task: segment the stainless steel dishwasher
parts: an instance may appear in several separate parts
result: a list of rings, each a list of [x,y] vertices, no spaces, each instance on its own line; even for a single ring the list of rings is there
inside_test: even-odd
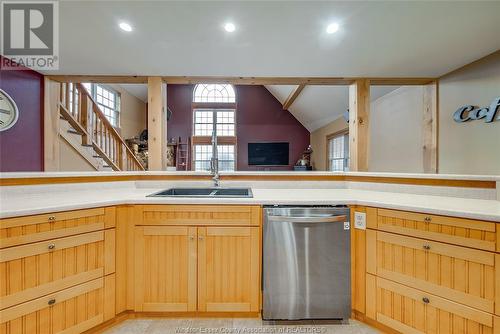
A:
[[[349,319],[351,311],[350,254],[350,238],[349,207],[310,206],[265,206],[264,211],[263,242],[263,320],[338,319]]]

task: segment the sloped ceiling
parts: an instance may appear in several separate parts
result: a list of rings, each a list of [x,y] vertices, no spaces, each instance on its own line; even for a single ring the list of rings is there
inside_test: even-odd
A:
[[[348,86],[306,86],[298,97],[289,109],[296,119],[300,122],[311,132],[312,132],[342,116],[344,112],[348,109],[348,98],[349,90]],[[282,85],[267,85],[266,88],[283,104],[286,99],[296,86]],[[371,100],[373,101],[399,87],[396,86],[375,86],[371,88]]]
[[[120,84],[120,86],[131,94],[144,102],[147,102],[148,94],[148,89],[146,84]]]

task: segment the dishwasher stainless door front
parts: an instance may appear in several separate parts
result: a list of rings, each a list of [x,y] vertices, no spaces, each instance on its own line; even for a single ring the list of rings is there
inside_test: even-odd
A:
[[[265,208],[263,254],[263,319],[268,320],[329,319],[349,319],[351,312],[350,251],[349,208],[310,207],[312,208]]]

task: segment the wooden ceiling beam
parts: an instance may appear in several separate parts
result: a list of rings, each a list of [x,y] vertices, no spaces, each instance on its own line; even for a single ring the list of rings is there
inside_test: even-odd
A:
[[[283,110],[288,110],[301,93],[305,86],[304,84],[300,84],[293,90],[283,104]]]
[[[425,85],[433,82],[437,79],[424,77],[418,78],[397,78],[393,77],[379,78],[343,77],[238,77],[216,76],[162,76],[162,80],[168,84],[187,84],[210,83],[225,83],[237,85],[322,85],[326,86],[333,85],[348,86],[358,80],[369,79],[372,85]],[[48,75],[48,78],[60,82],[77,82],[106,83],[138,83],[147,84],[147,76],[107,75]]]

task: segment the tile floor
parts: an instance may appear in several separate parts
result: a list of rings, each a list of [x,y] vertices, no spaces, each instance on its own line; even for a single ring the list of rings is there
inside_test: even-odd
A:
[[[331,324],[323,324],[325,323],[302,325],[282,325],[284,324],[273,325],[263,322],[259,319],[208,319],[200,318],[196,319],[176,318],[174,319],[138,319],[128,320],[106,331],[105,334],[196,334],[200,333],[211,334],[261,334],[276,333],[285,334],[289,333],[320,334],[328,334],[332,333],[341,334],[370,334],[379,332],[372,328],[355,320],[349,320],[348,324],[337,323]]]

